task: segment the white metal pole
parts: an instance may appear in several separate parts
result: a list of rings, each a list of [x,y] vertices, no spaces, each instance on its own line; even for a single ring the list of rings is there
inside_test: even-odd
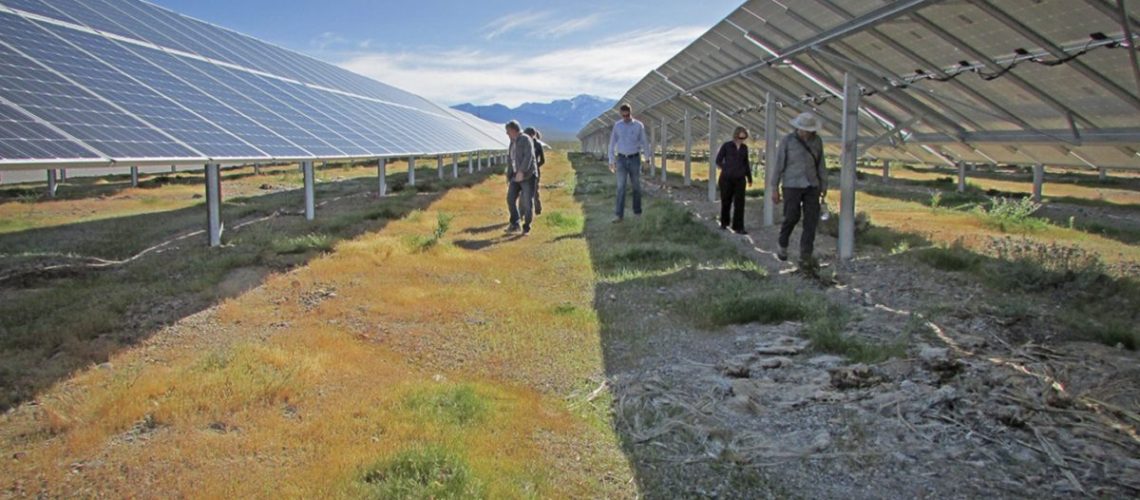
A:
[[[459,153],[453,153],[452,162],[452,177],[457,179],[459,176],[459,169],[458,165],[459,161]]]
[[[847,261],[853,258],[855,229],[856,164],[858,157],[858,110],[861,91],[856,79],[849,72],[844,79],[844,105],[842,131],[842,144],[840,185],[839,254],[840,260]]]
[[[220,184],[220,168],[218,164],[205,164],[206,180],[206,187],[208,230],[209,247],[216,247],[221,245],[221,236],[223,229],[220,212],[221,199]]]
[[[59,178],[60,182],[66,182],[67,180],[67,169],[60,169],[59,172],[60,177]]]
[[[692,182],[691,172],[692,154],[692,133],[690,112],[686,109],[684,117],[685,152],[684,183],[685,186],[691,186]]]
[[[717,115],[715,107],[710,106],[709,111],[709,148],[708,161],[709,165],[708,186],[708,193],[709,201],[717,201],[717,174],[714,156],[716,151]]]
[[[775,222],[775,198],[777,188],[774,184],[774,178],[778,140],[777,124],[778,112],[775,97],[772,92],[767,92],[765,103],[765,151],[766,155],[765,162],[765,184],[763,226],[772,226]]]
[[[472,151],[467,154],[467,169],[469,174],[474,174],[474,161],[475,155]]]
[[[260,163],[256,163],[255,165],[254,163],[254,174],[259,176],[262,172],[261,171],[261,165]]]
[[[662,122],[661,159],[661,179],[663,186],[667,180],[667,169],[668,137],[668,127],[667,122],[663,120]]]
[[[965,192],[967,184],[966,175],[966,163],[963,161],[959,161],[957,164],[958,171],[958,175],[957,192]]]
[[[381,197],[386,196],[387,192],[386,175],[387,158],[380,158],[377,165],[378,173],[377,171],[378,179],[378,196]]]
[[[131,187],[139,187],[139,171],[137,166],[130,167],[130,171]]]
[[[1099,169],[1099,180],[1103,182],[1107,180],[1108,179],[1108,175],[1107,168],[1101,167]]]
[[[442,155],[437,155],[437,172],[439,180],[443,180],[444,176],[444,161]]]
[[[416,185],[415,172],[416,156],[411,156],[408,160],[408,184],[413,187]]]
[[[1033,167],[1033,192],[1032,197],[1033,201],[1040,203],[1043,198],[1044,168],[1044,164],[1035,164]]]
[[[57,189],[56,172],[53,168],[46,171],[47,175],[47,196],[50,198],[54,198],[56,195]]]
[[[656,167],[655,157],[656,145],[656,129],[651,125],[647,125],[649,136],[649,151],[646,152],[647,160],[649,164],[650,171],[653,172]]]
[[[889,184],[891,175],[890,171],[891,165],[891,161],[888,159],[884,159],[882,162],[882,169],[883,171],[882,176],[882,180],[884,184]]]
[[[315,179],[313,162],[310,160],[304,160],[302,164],[304,183],[305,220],[314,220],[315,216]]]

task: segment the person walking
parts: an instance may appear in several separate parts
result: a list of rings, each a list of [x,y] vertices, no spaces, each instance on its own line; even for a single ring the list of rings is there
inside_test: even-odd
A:
[[[542,214],[542,207],[540,199],[540,190],[541,168],[545,163],[545,157],[543,145],[541,141],[541,133],[532,127],[528,127],[524,129],[524,133],[531,138],[534,148],[536,163],[536,174],[534,178],[534,198],[533,202],[535,216]]]
[[[732,231],[742,235],[747,234],[744,225],[745,181],[749,187],[753,184],[752,172],[748,162],[749,158],[748,146],[743,142],[748,139],[749,133],[745,127],[737,127],[734,131],[732,140],[724,143],[717,154],[715,163],[722,172],[717,183],[721,193],[721,210],[720,225],[722,229],[727,229],[731,226]]]
[[[615,122],[612,131],[608,151],[610,171],[617,175],[617,196],[614,223],[622,222],[624,216],[626,185],[632,185],[632,209],[635,216],[642,213],[640,176],[641,170],[641,153],[652,155],[644,125],[638,120],[632,118],[632,106],[624,102],[619,109],[622,120]]]
[[[795,130],[781,140],[777,151],[772,186],[776,191],[773,197],[776,204],[781,202],[780,184],[783,188],[784,217],[779,236],[777,257],[783,261],[787,260],[790,235],[802,216],[804,221],[800,243],[800,267],[814,267],[816,263],[813,255],[816,230],[820,217],[820,204],[827,196],[827,175],[823,153],[823,143],[817,133],[822,127],[818,117],[810,112],[803,112],[789,122]]]
[[[537,172],[533,143],[529,136],[522,133],[520,124],[513,119],[505,125],[506,132],[510,140],[508,159],[507,176],[508,183],[507,202],[510,219],[507,232],[515,232],[519,230],[519,222],[522,221],[522,233],[525,237],[530,232],[533,215],[532,210],[532,202],[534,198],[535,177]]]

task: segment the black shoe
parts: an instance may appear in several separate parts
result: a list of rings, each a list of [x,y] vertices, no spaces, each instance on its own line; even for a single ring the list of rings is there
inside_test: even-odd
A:
[[[524,228],[522,232],[522,236],[529,236],[530,232],[530,229],[528,228]]]
[[[729,226],[725,224],[720,224],[720,226],[719,226],[721,230],[728,230],[729,228]]]
[[[733,230],[733,232],[739,235],[747,235],[748,233],[747,231],[743,229],[738,229],[740,230]]]
[[[787,261],[788,259],[787,249],[785,248],[780,248],[777,252],[777,258],[781,261]]]
[[[508,233],[511,233],[519,231],[519,226],[516,224],[510,224],[505,231]]]

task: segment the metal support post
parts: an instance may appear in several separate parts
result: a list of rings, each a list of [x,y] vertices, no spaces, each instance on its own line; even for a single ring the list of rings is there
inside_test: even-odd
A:
[[[452,162],[452,177],[457,179],[459,176],[459,169],[458,165],[459,161],[459,153],[453,153]]]
[[[708,161],[709,165],[708,186],[708,193],[709,201],[717,201],[717,174],[715,162],[713,156],[717,146],[716,142],[717,124],[717,113],[715,107],[710,106],[709,111],[709,150]]]
[[[855,229],[856,164],[858,156],[858,110],[860,102],[861,90],[855,77],[848,73],[844,79],[844,96],[840,185],[840,210],[838,246],[840,261],[848,261],[853,258]]]
[[[47,176],[47,196],[50,198],[54,198],[56,195],[57,189],[56,170],[52,169],[46,170]]]
[[[385,158],[379,158],[377,167],[378,183],[378,197],[382,197],[387,195],[386,173],[387,159]]]
[[[691,172],[692,162],[692,134],[690,112],[686,109],[684,117],[685,154],[684,183],[685,186],[691,186],[692,182]]]
[[[776,98],[772,92],[767,92],[765,103],[765,154],[765,189],[763,211],[763,225],[767,227],[775,224],[775,197],[777,187],[774,183],[774,178],[778,137],[777,127],[778,111],[776,103]]]
[[[958,171],[958,175],[957,192],[965,192],[967,184],[966,175],[966,163],[963,161],[959,161],[957,164]]]
[[[668,126],[666,122],[662,120],[661,135],[661,181],[664,186],[667,180],[667,169],[668,139]]]
[[[1033,190],[1032,197],[1033,201],[1040,203],[1043,198],[1044,168],[1044,164],[1035,164],[1033,167]]]
[[[414,187],[415,185],[415,171],[416,157],[411,155],[408,160],[408,185]]]
[[[315,179],[313,162],[309,160],[302,161],[302,166],[304,181],[304,192],[305,214],[306,220],[314,220],[315,216]]]
[[[221,200],[220,166],[217,164],[207,164],[205,167],[205,173],[208,228],[208,241],[210,247],[217,247],[221,245],[221,237],[223,229],[220,212]]]
[[[137,188],[139,185],[139,171],[137,166],[130,167],[130,172],[131,186]]]
[[[891,161],[884,158],[882,166],[882,180],[884,184],[889,184],[891,175],[890,171],[891,165]]]
[[[442,155],[437,155],[437,172],[439,180],[443,180],[444,176],[444,161]]]

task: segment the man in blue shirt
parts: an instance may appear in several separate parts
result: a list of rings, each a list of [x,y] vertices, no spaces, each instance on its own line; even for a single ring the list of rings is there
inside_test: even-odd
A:
[[[622,222],[624,214],[625,193],[627,183],[631,184],[633,196],[632,207],[634,215],[642,214],[640,177],[641,169],[641,153],[652,155],[644,125],[631,116],[631,106],[624,102],[619,109],[622,119],[614,124],[608,149],[610,170],[617,174],[617,196],[614,223]]]

